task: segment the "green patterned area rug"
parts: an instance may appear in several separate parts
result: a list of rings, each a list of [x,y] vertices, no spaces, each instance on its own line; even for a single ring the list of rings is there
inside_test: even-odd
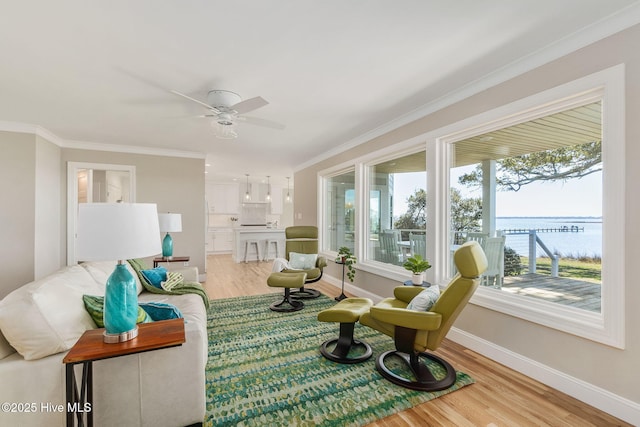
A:
[[[357,323],[354,336],[370,344],[375,352],[367,362],[356,364],[338,364],[327,360],[319,353],[319,346],[326,340],[338,336],[339,324],[316,321],[318,312],[335,304],[335,301],[323,295],[317,299],[305,300],[305,309],[291,313],[276,313],[267,307],[280,297],[280,293],[257,296],[212,300],[208,313],[209,358],[206,371],[207,407],[205,423],[210,426],[361,426],[456,390],[474,381],[467,375],[458,371],[456,384],[447,390],[433,393],[413,391],[394,385],[381,377],[375,369],[375,359],[380,353],[394,348],[392,338]]]

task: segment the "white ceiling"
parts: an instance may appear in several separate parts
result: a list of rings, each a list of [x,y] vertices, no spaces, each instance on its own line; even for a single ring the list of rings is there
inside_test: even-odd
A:
[[[298,166],[405,121],[465,88],[481,87],[481,83],[499,79],[508,70],[544,62],[543,52],[551,52],[546,61],[562,53],[562,42],[593,41],[638,22],[638,0],[322,0],[250,0],[232,1],[206,0],[95,0],[21,1],[0,0],[0,129],[15,124],[38,125],[53,133],[64,144],[92,143],[206,153],[210,177],[272,176],[271,183],[284,182]],[[249,115],[286,124],[284,131],[239,124],[237,140],[217,140],[207,119],[197,118],[205,109],[169,92],[175,90],[204,101],[210,89],[232,90],[246,99],[260,95],[271,103]]]

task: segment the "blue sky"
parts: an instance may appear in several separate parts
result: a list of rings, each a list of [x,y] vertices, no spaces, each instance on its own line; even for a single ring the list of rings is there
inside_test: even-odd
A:
[[[560,182],[550,183],[534,183],[526,186],[517,192],[498,191],[496,200],[497,216],[594,216],[598,217],[602,215],[602,173],[595,173],[578,180],[571,180],[565,183]],[[394,179],[395,188],[394,211],[396,216],[407,210],[406,199],[419,188],[425,188],[424,172],[395,174]],[[481,193],[480,188],[471,193],[467,188],[457,185],[457,176],[470,169],[459,168],[454,171],[456,175],[451,178],[452,185],[460,189],[465,197],[478,197]]]

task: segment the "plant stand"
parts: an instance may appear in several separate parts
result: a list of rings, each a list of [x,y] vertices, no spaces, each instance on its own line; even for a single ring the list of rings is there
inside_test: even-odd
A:
[[[348,298],[344,293],[345,276],[345,272],[346,262],[336,262],[337,264],[341,264],[342,266],[342,283],[341,294],[334,299],[337,301],[341,301],[347,298]]]

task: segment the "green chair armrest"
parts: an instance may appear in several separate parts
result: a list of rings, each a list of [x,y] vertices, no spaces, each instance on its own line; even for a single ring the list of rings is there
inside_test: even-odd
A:
[[[413,298],[426,288],[419,286],[399,286],[394,289],[394,296],[395,298],[404,302],[408,304]]]
[[[321,269],[327,266],[327,262],[326,258],[322,256],[318,256],[316,264],[316,267]]]
[[[375,306],[370,309],[370,316],[378,321],[411,329],[422,330],[435,330],[439,328],[443,317],[439,313],[431,312],[422,312],[398,308],[384,308]]]

